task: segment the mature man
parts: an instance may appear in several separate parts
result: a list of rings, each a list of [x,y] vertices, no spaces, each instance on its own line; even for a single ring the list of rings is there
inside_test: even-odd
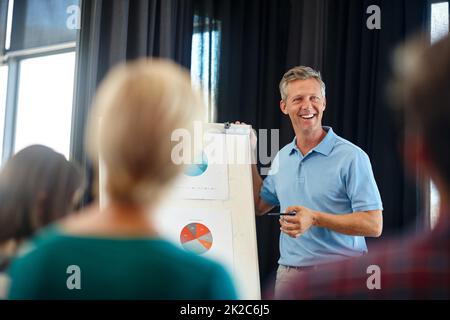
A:
[[[287,71],[280,82],[281,99],[280,104],[281,111],[290,117],[295,133],[293,141],[280,150],[273,161],[269,174],[264,181],[257,171],[256,165],[253,165],[254,200],[257,214],[263,215],[279,204],[282,212],[296,211],[295,216],[281,216],[280,221],[281,228],[280,245],[280,256],[275,289],[275,295],[298,273],[334,261],[362,255],[367,251],[364,236],[378,237],[382,231],[382,204],[368,157],[363,150],[335,134],[331,127],[322,126],[322,117],[326,107],[325,86],[321,78],[320,73],[308,67],[300,66]]]
[[[398,78],[390,88],[398,100],[397,105],[404,108],[404,114],[401,118],[406,120],[405,157],[406,168],[412,173],[422,172],[434,181],[440,194],[440,215],[436,227],[430,232],[382,243],[368,255],[356,260],[349,260],[328,266],[315,273],[302,273],[277,297],[293,299],[410,299],[450,299],[450,217],[449,213],[450,185],[450,152],[447,146],[450,138],[450,47],[449,36],[430,47],[428,43],[412,41],[398,55],[397,60]]]

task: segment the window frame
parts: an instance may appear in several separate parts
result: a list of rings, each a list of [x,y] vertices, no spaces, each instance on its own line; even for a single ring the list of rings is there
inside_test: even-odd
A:
[[[1,25],[0,29],[0,57],[3,57],[5,53],[5,45],[7,29],[7,20],[8,12],[9,0],[0,0],[0,27]],[[1,60],[0,59],[0,64],[3,64]]]
[[[422,187],[422,191],[421,196],[422,194],[423,203],[421,207],[423,214],[423,223],[425,229],[430,230],[435,227],[431,210],[432,192],[432,187],[431,185],[432,181],[429,177],[425,177],[422,182],[423,183]],[[427,34],[429,38],[430,43],[432,38],[431,32],[432,30],[431,26],[432,16],[432,5],[434,4],[448,2],[448,7],[449,27],[450,25],[450,0],[428,0],[427,13],[428,20],[427,29]],[[437,214],[437,218],[435,222],[437,222],[439,215],[439,211]],[[450,29],[449,32],[450,35]]]
[[[5,50],[7,18],[10,0],[0,0],[0,26],[4,26],[0,30],[6,30],[0,34],[0,65],[6,65],[8,68],[5,110],[3,135],[2,156],[0,160],[0,166],[15,153],[14,152],[19,93],[20,71],[20,65],[23,60],[71,52],[75,52],[75,63],[74,78],[77,74],[78,66],[78,55],[77,44],[79,41],[80,30],[77,30],[76,41],[65,42],[58,44],[18,50]],[[69,159],[73,158],[73,135],[75,112],[74,102],[75,96],[72,101],[71,132],[69,139]],[[74,79],[73,93],[75,94],[76,79]],[[80,9],[82,4],[83,0],[80,0]]]

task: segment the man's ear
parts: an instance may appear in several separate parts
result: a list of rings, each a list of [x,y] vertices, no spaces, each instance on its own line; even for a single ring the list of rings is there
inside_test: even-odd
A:
[[[324,96],[323,110],[321,111],[325,111],[326,107],[326,99]]]
[[[280,108],[283,114],[288,115],[287,106],[284,100],[281,100],[280,103]]]

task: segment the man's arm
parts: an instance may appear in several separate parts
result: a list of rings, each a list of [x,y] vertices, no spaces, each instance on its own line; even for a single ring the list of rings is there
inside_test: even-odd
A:
[[[263,200],[260,196],[261,189],[263,184],[263,180],[258,172],[257,165],[256,167],[257,159],[257,137],[255,132],[252,128],[250,135],[250,141],[252,168],[253,191],[254,197],[255,215],[261,216],[265,214],[271,210],[275,206],[270,204],[269,204]],[[241,124],[245,125],[245,122],[236,121],[235,124]]]
[[[336,232],[348,235],[372,237],[379,237],[382,232],[382,211],[380,210],[363,211],[337,215],[316,211],[300,206],[291,206],[286,209],[286,212],[292,211],[296,211],[296,216],[283,216],[280,220],[281,230],[292,237],[295,237],[307,231],[312,225],[327,228]]]

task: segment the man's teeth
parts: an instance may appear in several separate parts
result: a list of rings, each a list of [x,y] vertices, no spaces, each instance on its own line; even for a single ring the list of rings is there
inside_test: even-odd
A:
[[[314,114],[310,114],[308,115],[301,115],[302,118],[306,119],[310,119],[314,117]]]

